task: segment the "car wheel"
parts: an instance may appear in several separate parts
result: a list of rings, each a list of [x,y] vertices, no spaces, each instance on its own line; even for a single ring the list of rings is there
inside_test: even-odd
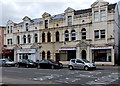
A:
[[[74,69],[73,66],[69,66],[69,69],[72,70]]]
[[[51,69],[54,69],[54,66],[52,64]]]
[[[17,67],[17,64],[13,65],[16,67]]]
[[[41,68],[39,64],[37,67],[39,70]]]
[[[20,66],[18,63],[17,65],[18,69]]]
[[[28,66],[30,65],[26,65],[26,68],[30,67]]]
[[[87,71],[89,69],[86,65],[84,69],[85,70]]]
[[[60,68],[63,68],[63,64],[60,64]]]

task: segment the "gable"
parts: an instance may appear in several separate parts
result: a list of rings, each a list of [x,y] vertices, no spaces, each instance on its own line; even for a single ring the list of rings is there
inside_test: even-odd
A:
[[[50,13],[44,12],[42,16],[44,18],[52,16],[49,14]]]
[[[6,23],[9,24],[15,24],[10,20]]]
[[[68,7],[64,12],[66,13],[71,12],[75,11],[74,10],[73,8]]]
[[[27,21],[28,20],[32,20],[27,16],[26,16],[21,20]]]
[[[92,4],[91,7],[95,7],[107,5],[110,3],[107,2],[102,0],[98,0]]]

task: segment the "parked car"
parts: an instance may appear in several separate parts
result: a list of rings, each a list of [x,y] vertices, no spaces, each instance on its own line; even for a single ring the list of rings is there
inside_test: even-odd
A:
[[[56,62],[52,60],[42,60],[38,62],[37,68],[49,68],[53,69],[58,68],[62,68],[63,66],[63,64],[58,62]]]
[[[17,67],[26,67],[27,68],[32,67],[36,67],[37,65],[38,64],[33,61],[29,59],[22,59],[18,62],[17,63]]]
[[[71,59],[69,65],[68,66],[70,70],[75,69],[82,69],[87,70],[92,69],[96,69],[96,65],[95,64],[84,59],[79,59],[81,58],[77,59]]]
[[[5,60],[4,59],[0,59],[0,67],[6,66],[5,65]]]
[[[16,64],[17,63],[9,59],[5,58],[4,59],[0,59],[2,64],[2,66],[15,66]]]

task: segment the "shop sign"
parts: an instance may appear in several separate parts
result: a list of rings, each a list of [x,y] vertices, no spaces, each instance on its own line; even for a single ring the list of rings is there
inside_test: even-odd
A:
[[[61,48],[58,50],[76,50],[76,48],[71,48],[67,47],[69,48]]]
[[[96,46],[94,47],[89,48],[91,49],[112,49],[114,47],[112,46]]]
[[[34,49],[21,49],[17,50],[17,53],[35,53],[36,50]]]

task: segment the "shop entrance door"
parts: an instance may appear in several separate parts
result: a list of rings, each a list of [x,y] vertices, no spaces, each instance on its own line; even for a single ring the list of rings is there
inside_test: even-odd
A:
[[[81,53],[82,55],[81,54],[82,59],[86,59],[86,51],[84,50],[83,49]]]

